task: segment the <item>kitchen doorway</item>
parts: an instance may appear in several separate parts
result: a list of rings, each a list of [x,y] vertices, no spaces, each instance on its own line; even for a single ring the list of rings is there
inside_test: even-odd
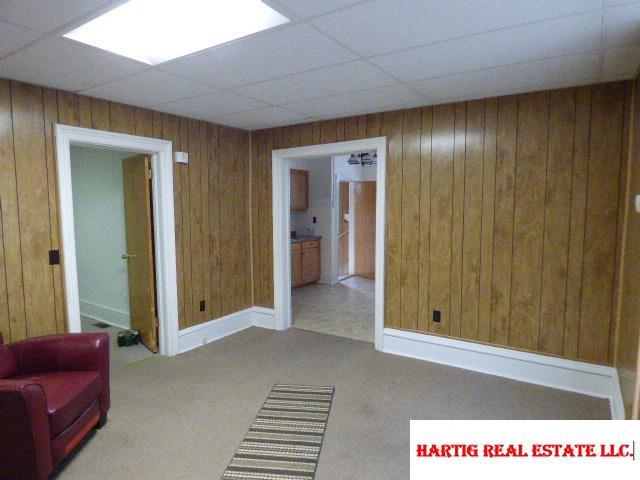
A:
[[[331,257],[331,277],[338,284],[339,265],[340,191],[339,179],[335,167],[335,159],[340,156],[345,157],[347,162],[351,157],[365,153],[376,160],[372,170],[376,175],[374,188],[375,196],[371,210],[375,214],[369,220],[375,240],[371,249],[374,253],[372,278],[367,280],[372,284],[370,304],[372,309],[368,316],[372,323],[372,337],[367,341],[373,341],[377,349],[381,349],[384,318],[384,236],[385,200],[384,183],[386,163],[386,137],[273,151],[273,174],[274,261],[275,325],[277,329],[286,329],[296,324],[296,313],[291,300],[298,294],[292,292],[292,288],[300,279],[309,278],[304,276],[304,264],[309,264],[307,251],[317,266],[317,257],[313,251],[318,238],[302,238],[303,242],[293,242],[291,238],[299,232],[291,228],[296,221],[291,219],[297,207],[290,202],[307,197],[293,190],[302,175],[294,170],[304,170],[299,163],[305,161],[316,168],[327,156],[333,159],[332,172],[328,180],[330,186],[331,222],[333,233],[329,238]],[[331,304],[339,308],[347,303],[330,294]],[[327,311],[330,303],[314,301],[315,307]],[[309,185],[317,185],[310,167],[307,174]],[[300,245],[299,261],[296,257],[298,248],[294,243],[310,242],[308,246]],[[309,212],[308,219],[320,221],[319,215]],[[317,283],[311,286],[323,287],[319,280],[324,275],[321,268]],[[340,318],[343,312],[329,315],[332,319]],[[307,195],[312,198],[313,194],[310,190]],[[300,267],[300,273],[295,272]],[[331,329],[330,321],[327,327]]]

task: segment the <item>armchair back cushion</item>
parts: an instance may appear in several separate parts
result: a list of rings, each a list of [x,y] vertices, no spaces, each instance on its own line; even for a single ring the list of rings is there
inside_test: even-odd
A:
[[[15,358],[13,354],[8,347],[4,344],[2,335],[0,332],[0,379],[9,378],[17,374],[17,368]]]

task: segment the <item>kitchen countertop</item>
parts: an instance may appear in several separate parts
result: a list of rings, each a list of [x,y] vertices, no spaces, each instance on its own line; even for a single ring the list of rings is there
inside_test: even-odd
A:
[[[298,236],[295,238],[291,238],[290,241],[291,244],[300,243],[310,241],[317,241],[321,240],[322,236]]]

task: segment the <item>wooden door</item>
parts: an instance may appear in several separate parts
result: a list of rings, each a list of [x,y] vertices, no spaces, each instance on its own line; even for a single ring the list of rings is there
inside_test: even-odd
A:
[[[375,251],[376,221],[376,181],[362,181],[360,182],[353,182],[354,188],[354,223],[355,233],[355,259],[354,274],[362,277],[371,278],[375,278]],[[396,212],[391,212],[391,214],[399,214]]]
[[[340,182],[339,185],[340,207],[339,214],[339,222],[340,222],[338,235],[339,245],[339,276],[345,276],[349,274],[349,230],[350,232],[349,223],[346,217],[349,215],[349,182]]]
[[[291,283],[292,287],[298,286],[301,282],[301,278],[302,274],[301,269],[301,247],[299,243],[291,245],[290,249],[291,255]]]
[[[305,212],[308,208],[308,171],[304,170],[292,169],[290,171],[290,210],[297,212]]]
[[[139,155],[123,160],[123,176],[127,251],[122,257],[128,262],[128,273],[131,323],[132,328],[139,331],[142,343],[153,352],[158,352],[158,324],[156,310],[152,219],[150,173],[150,158],[146,155]]]
[[[307,283],[316,281],[320,278],[321,266],[320,246],[318,241],[312,242],[303,242],[301,249],[301,268],[302,274],[301,283]]]

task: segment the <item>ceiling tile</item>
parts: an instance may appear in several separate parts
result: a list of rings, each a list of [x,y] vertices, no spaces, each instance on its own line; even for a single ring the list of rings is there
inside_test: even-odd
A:
[[[249,130],[257,130],[257,129],[274,127],[299,123],[311,120],[311,119],[303,115],[277,107],[269,107],[235,114],[226,115],[209,119],[210,121],[233,127]]]
[[[180,100],[155,106],[155,108],[164,112],[200,119],[206,119],[216,117],[227,114],[236,113],[256,109],[267,106],[267,105],[261,102],[228,92],[218,92],[188,99]]]
[[[414,91],[403,85],[391,85],[362,91],[293,103],[285,106],[287,108],[308,116],[320,119],[331,118],[397,109],[423,105],[428,103],[426,99]]]
[[[599,80],[592,78],[588,78],[580,81],[573,81],[568,83],[562,82],[557,82],[542,84],[529,85],[525,87],[516,87],[508,89],[489,91],[478,93],[459,95],[455,97],[451,97],[439,99],[433,102],[433,105],[442,104],[481,99],[491,98],[519,94],[523,94],[529,92],[536,92],[573,87],[592,84]]]
[[[146,68],[144,64],[70,41],[57,38],[41,40],[32,46],[12,56],[0,61],[0,76],[45,86],[73,91],[84,89],[94,85],[138,72]]]
[[[308,26],[299,24],[218,47],[187,58],[168,63],[159,68],[165,71],[187,78],[205,83],[217,88],[226,88],[244,85],[335,64],[356,60],[356,56]]]
[[[13,51],[37,39],[41,34],[28,29],[16,26],[0,21],[0,57],[4,57]]]
[[[274,5],[281,5],[300,17],[305,18],[325,13],[362,2],[362,0],[277,0],[265,3],[271,3]]]
[[[605,33],[604,31],[605,46],[609,47],[621,45],[626,45],[640,42],[640,3],[629,4],[606,9],[604,17],[604,23]]]
[[[415,82],[410,85],[426,96],[437,100],[455,98],[462,98],[466,96],[498,91],[511,92],[524,90],[530,86],[557,82],[564,84],[583,81],[588,78],[596,81],[599,75],[600,57],[599,51],[552,59],[548,59],[522,64],[464,73]]]
[[[62,26],[86,14],[100,6],[110,2],[107,0],[8,0],[0,3],[0,19],[5,20],[43,32],[49,32]],[[110,0],[112,4],[114,0]]]
[[[604,5],[607,6],[614,6],[619,5],[632,3],[636,3],[640,2],[640,0],[604,0]]]
[[[150,70],[81,91],[81,93],[91,96],[148,108],[160,104],[213,92],[213,89],[204,85],[174,76],[164,72]]]
[[[239,88],[235,92],[276,105],[281,104],[361,90],[395,83],[394,79],[379,69],[362,60],[324,68]]]
[[[603,75],[606,80],[612,79],[629,78],[634,78],[640,69],[640,44],[610,48],[605,51],[603,66]]]
[[[498,66],[519,63],[544,58],[554,57],[596,49],[600,46],[601,32],[601,15],[598,11],[590,13],[511,28],[403,51],[372,58],[372,62],[404,81],[411,81]]]
[[[601,8],[603,0],[548,0],[544,2],[537,0],[526,0],[505,2],[504,0],[469,0],[453,2],[449,0],[378,0],[328,14],[313,20],[313,24],[364,56],[370,56],[446,40],[487,31]]]

